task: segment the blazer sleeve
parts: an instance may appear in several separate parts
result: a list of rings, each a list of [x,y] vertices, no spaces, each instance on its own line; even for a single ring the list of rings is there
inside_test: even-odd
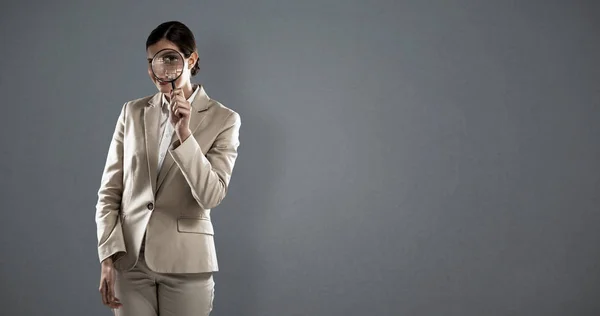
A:
[[[211,209],[219,205],[226,195],[232,172],[238,154],[239,140],[239,132],[241,124],[241,120],[239,114],[233,111],[226,117],[223,127],[210,148],[204,156],[200,146],[194,136],[190,135],[183,143],[176,141],[169,150],[173,159],[180,169],[190,188],[195,199],[203,209]]]
[[[122,108],[113,135],[109,148],[98,194],[95,218],[97,227],[98,251],[100,262],[107,258],[117,254],[122,254],[126,251],[120,218],[119,214],[120,210],[123,188],[123,146],[125,118],[127,102]]]

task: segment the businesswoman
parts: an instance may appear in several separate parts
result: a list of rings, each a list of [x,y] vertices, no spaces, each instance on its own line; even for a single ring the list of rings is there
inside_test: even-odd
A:
[[[116,315],[131,316],[210,315],[214,296],[213,273],[218,270],[210,211],[220,204],[227,192],[239,145],[240,115],[208,96],[202,85],[192,84],[190,79],[200,70],[194,35],[184,24],[174,21],[161,24],[149,34],[146,44],[149,77],[158,90],[156,94],[126,102],[122,107],[110,144],[99,190],[95,216],[97,227],[98,253],[101,264],[100,291],[103,303],[111,308]],[[177,50],[185,59],[183,73],[175,82],[175,90],[170,83],[162,84],[152,73],[150,62],[156,53],[167,48]]]

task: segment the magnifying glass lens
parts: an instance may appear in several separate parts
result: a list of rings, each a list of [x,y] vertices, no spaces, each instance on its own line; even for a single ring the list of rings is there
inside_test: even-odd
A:
[[[160,52],[152,59],[152,70],[157,79],[164,82],[174,81],[182,74],[184,66],[184,61],[181,55],[176,51],[167,49]]]

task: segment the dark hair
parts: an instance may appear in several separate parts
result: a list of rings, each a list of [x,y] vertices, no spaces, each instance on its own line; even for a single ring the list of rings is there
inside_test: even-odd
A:
[[[168,21],[170,22],[165,22],[156,27],[149,35],[146,42],[146,49],[150,46],[155,44],[162,39],[165,39],[175,44],[184,55],[185,58],[189,58],[196,49],[195,37],[189,28],[179,21]],[[191,71],[191,75],[194,76],[199,72],[199,58]]]

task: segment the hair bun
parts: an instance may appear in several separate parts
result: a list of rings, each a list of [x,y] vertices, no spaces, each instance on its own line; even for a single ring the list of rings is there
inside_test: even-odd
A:
[[[196,62],[191,70],[191,75],[194,76],[198,73],[200,69],[199,62],[199,57],[196,61]]]

